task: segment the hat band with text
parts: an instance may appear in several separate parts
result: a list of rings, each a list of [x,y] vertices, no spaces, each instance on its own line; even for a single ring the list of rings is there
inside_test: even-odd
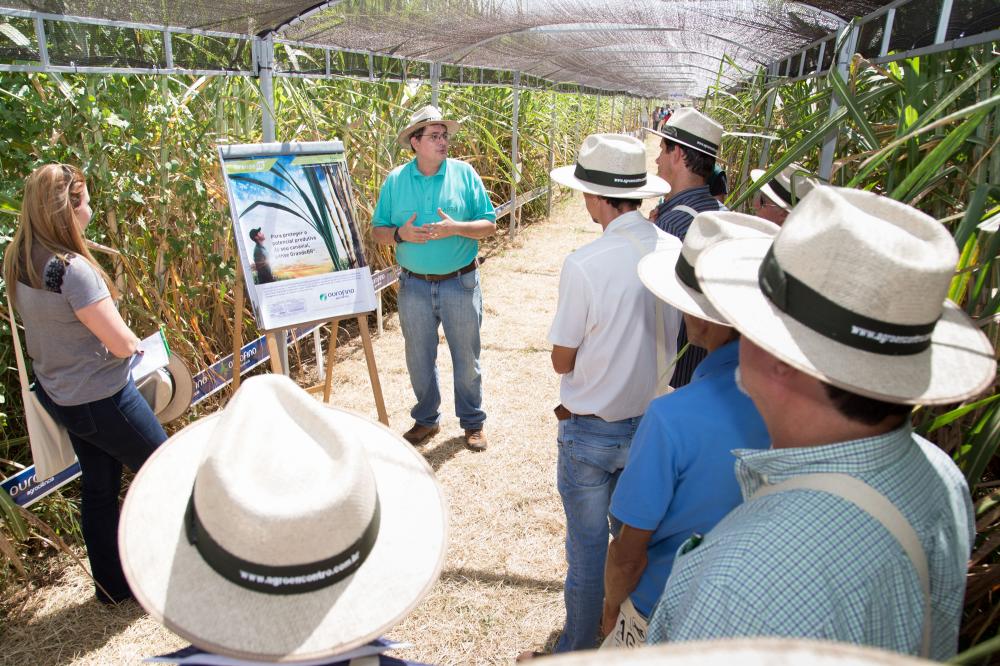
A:
[[[768,252],[759,269],[758,280],[761,290],[773,305],[793,319],[822,335],[835,341],[856,349],[883,355],[910,355],[919,353],[929,348],[937,319],[927,324],[913,325],[896,324],[867,317],[844,308],[828,299],[785,271],[774,256],[772,247]]]
[[[619,174],[610,172],[588,169],[577,163],[574,174],[577,179],[596,185],[626,189],[633,189],[639,187],[645,186],[647,182],[647,173],[631,174]]]
[[[715,157],[718,151],[718,145],[704,139],[679,127],[667,125],[662,128],[661,132],[693,147],[706,152]]]
[[[374,547],[380,527],[380,504],[376,495],[373,514],[368,525],[357,540],[341,552],[324,560],[302,564],[279,566],[251,562],[238,557],[221,546],[213,539],[199,519],[194,502],[193,490],[185,514],[185,527],[188,542],[195,547],[205,562],[222,577],[243,588],[268,594],[287,595],[309,592],[332,586],[354,573],[368,557]]]

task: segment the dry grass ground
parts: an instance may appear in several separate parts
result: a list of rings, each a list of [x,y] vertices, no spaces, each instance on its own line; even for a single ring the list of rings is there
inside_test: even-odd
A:
[[[586,213],[580,195],[576,194],[555,206],[551,220],[531,226],[490,255],[482,271],[484,312],[482,360],[489,450],[476,454],[465,449],[453,405],[450,359],[443,338],[438,361],[444,400],[441,432],[421,449],[436,472],[450,504],[450,540],[443,575],[426,600],[388,636],[416,644],[400,657],[435,664],[510,664],[521,650],[552,644],[563,622],[562,586],[565,567],[563,552],[564,516],[555,486],[556,422],[551,411],[558,401],[558,378],[551,369],[547,331],[555,310],[560,267],[566,254],[597,237],[600,231]],[[52,581],[21,600],[6,599],[5,607],[19,606],[3,630],[0,657],[5,663],[70,664],[123,664],[182,646],[186,643],[152,621],[134,602],[109,610],[94,601],[88,578],[67,560]],[[373,341],[392,429],[400,432],[409,427],[412,396],[403,357],[403,342],[396,317],[387,317],[385,333]],[[338,349],[333,404],[376,417],[361,346],[357,342]]]

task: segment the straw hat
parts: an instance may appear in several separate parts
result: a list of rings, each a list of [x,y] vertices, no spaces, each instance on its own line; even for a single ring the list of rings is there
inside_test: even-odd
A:
[[[812,190],[820,182],[800,165],[794,163],[789,165],[760,187],[760,191],[781,208],[788,211]],[[759,181],[766,171],[759,169],[754,169],[750,172],[753,182]]]
[[[447,130],[450,134],[456,133],[460,127],[460,123],[453,120],[444,119],[439,108],[433,105],[426,105],[420,109],[411,117],[410,124],[398,134],[397,139],[399,145],[405,148],[410,148],[409,138],[416,131],[426,126],[439,124],[446,126]]]
[[[126,497],[120,522],[119,543],[124,572],[139,603],[169,629],[207,651],[241,658],[290,661],[331,656],[374,640],[408,614],[429,590],[441,571],[446,539],[446,512],[442,493],[428,464],[404,441],[386,428],[357,415],[321,404],[283,375],[264,375],[247,380],[222,413],[204,418],[173,435],[140,469]]]
[[[935,663],[929,661],[876,648],[826,641],[785,638],[763,637],[684,642],[629,649],[608,649],[573,652],[544,659],[545,666],[586,666],[627,664],[631,666],[673,666],[697,664],[701,666],[794,666],[802,664],[813,666],[920,666]]]
[[[694,267],[701,253],[716,243],[733,238],[772,238],[779,230],[778,226],[761,218],[734,212],[704,212],[695,216],[689,228],[681,247],[661,250],[646,255],[638,264],[638,274],[644,285],[660,299],[688,314],[719,324],[730,325],[702,293],[695,277]]]
[[[748,339],[794,367],[825,382],[868,397],[903,404],[941,404],[959,401],[978,394],[995,379],[994,351],[988,339],[956,304],[945,300],[958,258],[956,245],[944,226],[925,214],[902,203],[864,191],[818,186],[794,208],[773,243],[765,239],[740,239],[719,243],[703,253],[696,266],[696,275],[709,302]]]
[[[670,191],[669,183],[657,176],[646,172],[647,157],[644,143],[636,138],[619,134],[595,134],[587,136],[581,147],[576,164],[552,169],[550,176],[560,184],[587,193],[602,196],[631,199],[658,197]]]
[[[659,131],[646,128],[646,130],[671,141],[688,147],[717,158],[723,132],[723,126],[691,107],[683,107],[674,112]]]

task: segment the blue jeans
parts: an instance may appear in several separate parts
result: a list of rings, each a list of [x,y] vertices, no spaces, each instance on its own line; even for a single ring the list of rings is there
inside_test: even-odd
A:
[[[594,416],[574,416],[559,422],[557,486],[563,503],[567,521],[566,554],[568,568],[564,591],[567,621],[553,651],[560,652],[590,649],[597,646],[604,599],[604,573],[609,537],[620,529],[620,523],[609,514],[610,501],[621,471],[626,464],[632,438],[642,416],[609,423]]]
[[[37,381],[36,392],[41,403],[54,419],[66,427],[81,468],[81,524],[93,576],[99,586],[96,590],[98,599],[105,603],[129,598],[131,594],[122,570],[118,547],[119,498],[123,464],[135,473],[167,436],[148,404],[141,396],[130,378],[125,387],[110,397],[81,405],[63,406],[54,403]]]
[[[439,422],[441,400],[436,363],[439,338],[438,329],[442,325],[452,358],[454,377],[454,399],[457,416],[463,429],[472,430],[482,429],[487,414],[481,409],[482,395],[480,361],[480,328],[482,320],[482,298],[478,269],[460,276],[434,282],[415,277],[404,271],[401,275],[398,308],[405,345],[405,354],[410,380],[417,401],[410,414],[418,425],[433,426]]]

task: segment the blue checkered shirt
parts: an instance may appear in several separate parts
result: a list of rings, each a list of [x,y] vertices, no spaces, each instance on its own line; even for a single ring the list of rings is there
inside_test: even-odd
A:
[[[699,543],[693,538],[679,549],[672,574],[650,620],[648,643],[764,635],[824,639],[873,646],[908,654],[919,654],[924,603],[917,575],[897,540],[874,518],[843,498],[812,490],[791,490],[748,501],[733,510]],[[775,484],[802,473],[847,473],[865,482],[888,498],[912,524],[927,555],[931,581],[932,613],[932,658],[943,661],[955,655],[968,560],[975,534],[972,505],[965,479],[949,457],[934,445],[913,434],[908,425],[884,435],[831,445],[759,451],[737,449],[736,473],[745,499],[764,484]]]

